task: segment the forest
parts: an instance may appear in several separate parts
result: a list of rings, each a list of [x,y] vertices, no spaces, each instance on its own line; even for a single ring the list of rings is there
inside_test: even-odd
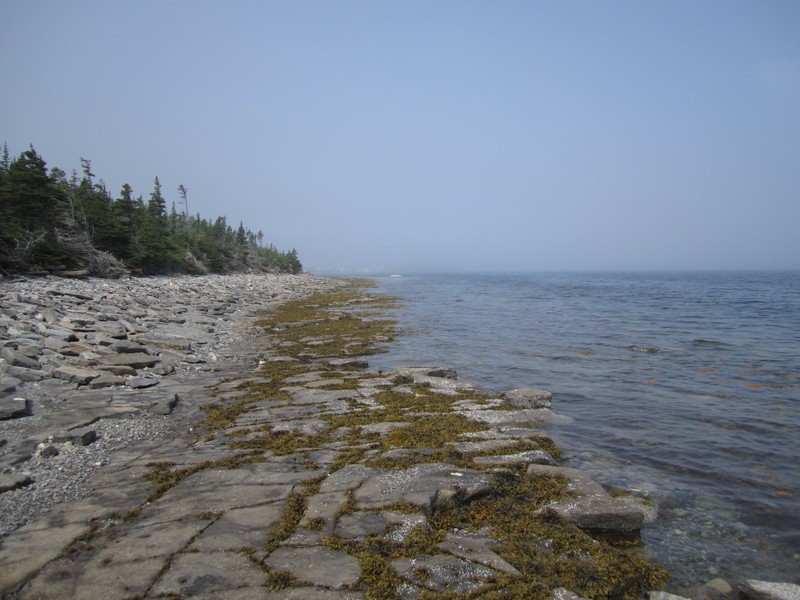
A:
[[[212,220],[190,215],[187,187],[180,185],[177,190],[178,210],[173,200],[169,209],[158,176],[146,202],[126,182],[115,199],[92,172],[91,161],[81,158],[82,174],[73,171],[70,176],[56,166],[50,169],[33,147],[12,158],[5,143],[0,163],[0,274],[51,274],[114,277],[131,275],[192,274],[246,272],[298,273],[303,269],[295,249],[283,253],[270,244],[265,245],[263,232],[254,233],[241,223],[234,230],[223,215]]]

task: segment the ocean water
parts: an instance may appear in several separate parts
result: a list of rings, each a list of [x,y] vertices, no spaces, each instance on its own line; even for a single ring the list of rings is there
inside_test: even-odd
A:
[[[700,584],[719,576],[735,581],[750,578],[800,583],[800,272],[714,272],[710,273],[569,273],[407,276],[379,279],[378,292],[398,296],[405,301],[397,316],[406,332],[383,354],[372,357],[371,364],[379,369],[405,364],[428,364],[455,367],[461,379],[495,392],[523,386],[546,389],[554,394],[553,410],[574,419],[572,423],[547,428],[565,452],[564,464],[585,469],[604,485],[621,487],[651,498],[659,507],[659,519],[642,530],[647,555],[672,572],[671,589]]]

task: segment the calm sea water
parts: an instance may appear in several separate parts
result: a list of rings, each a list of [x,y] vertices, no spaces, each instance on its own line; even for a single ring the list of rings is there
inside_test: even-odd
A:
[[[800,272],[719,273],[693,273],[425,275],[381,279],[377,290],[406,300],[398,315],[406,331],[386,354],[373,357],[372,364],[380,369],[402,364],[431,364],[456,367],[460,378],[495,392],[522,386],[547,389],[554,394],[554,411],[575,418],[570,425],[551,426],[549,431],[565,451],[567,465],[585,469],[605,485],[624,487],[654,499],[659,506],[659,520],[642,531],[648,554],[672,573],[671,588],[700,584],[718,575],[738,582],[745,577],[800,583]]]

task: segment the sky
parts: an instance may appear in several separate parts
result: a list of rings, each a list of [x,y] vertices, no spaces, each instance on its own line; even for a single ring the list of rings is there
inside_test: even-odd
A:
[[[735,269],[799,269],[800,258],[800,2],[771,0],[448,1],[166,0],[3,0],[0,10],[0,137],[14,157],[32,145],[51,167],[80,171],[82,156],[115,198],[126,181],[147,200],[158,175],[168,203],[179,200],[178,185],[187,187],[190,213],[244,225],[283,251],[296,248],[304,267],[316,273],[347,273]]]

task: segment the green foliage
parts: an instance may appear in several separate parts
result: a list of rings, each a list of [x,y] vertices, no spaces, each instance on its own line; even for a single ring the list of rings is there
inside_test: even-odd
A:
[[[284,253],[271,245],[263,246],[263,232],[255,234],[241,223],[234,230],[227,224],[225,216],[210,220],[188,214],[187,188],[182,185],[177,188],[182,212],[176,212],[174,201],[169,214],[158,176],[147,202],[134,197],[131,185],[124,184],[118,198],[114,199],[102,183],[95,183],[90,160],[81,158],[82,178],[75,173],[68,179],[60,169],[48,170],[45,162],[32,147],[12,159],[5,144],[0,159],[0,272],[42,273],[84,269],[93,275],[110,276],[121,274],[126,269],[135,274],[148,275],[175,273],[223,273],[244,271],[281,273],[298,273],[303,269],[295,249]]]

